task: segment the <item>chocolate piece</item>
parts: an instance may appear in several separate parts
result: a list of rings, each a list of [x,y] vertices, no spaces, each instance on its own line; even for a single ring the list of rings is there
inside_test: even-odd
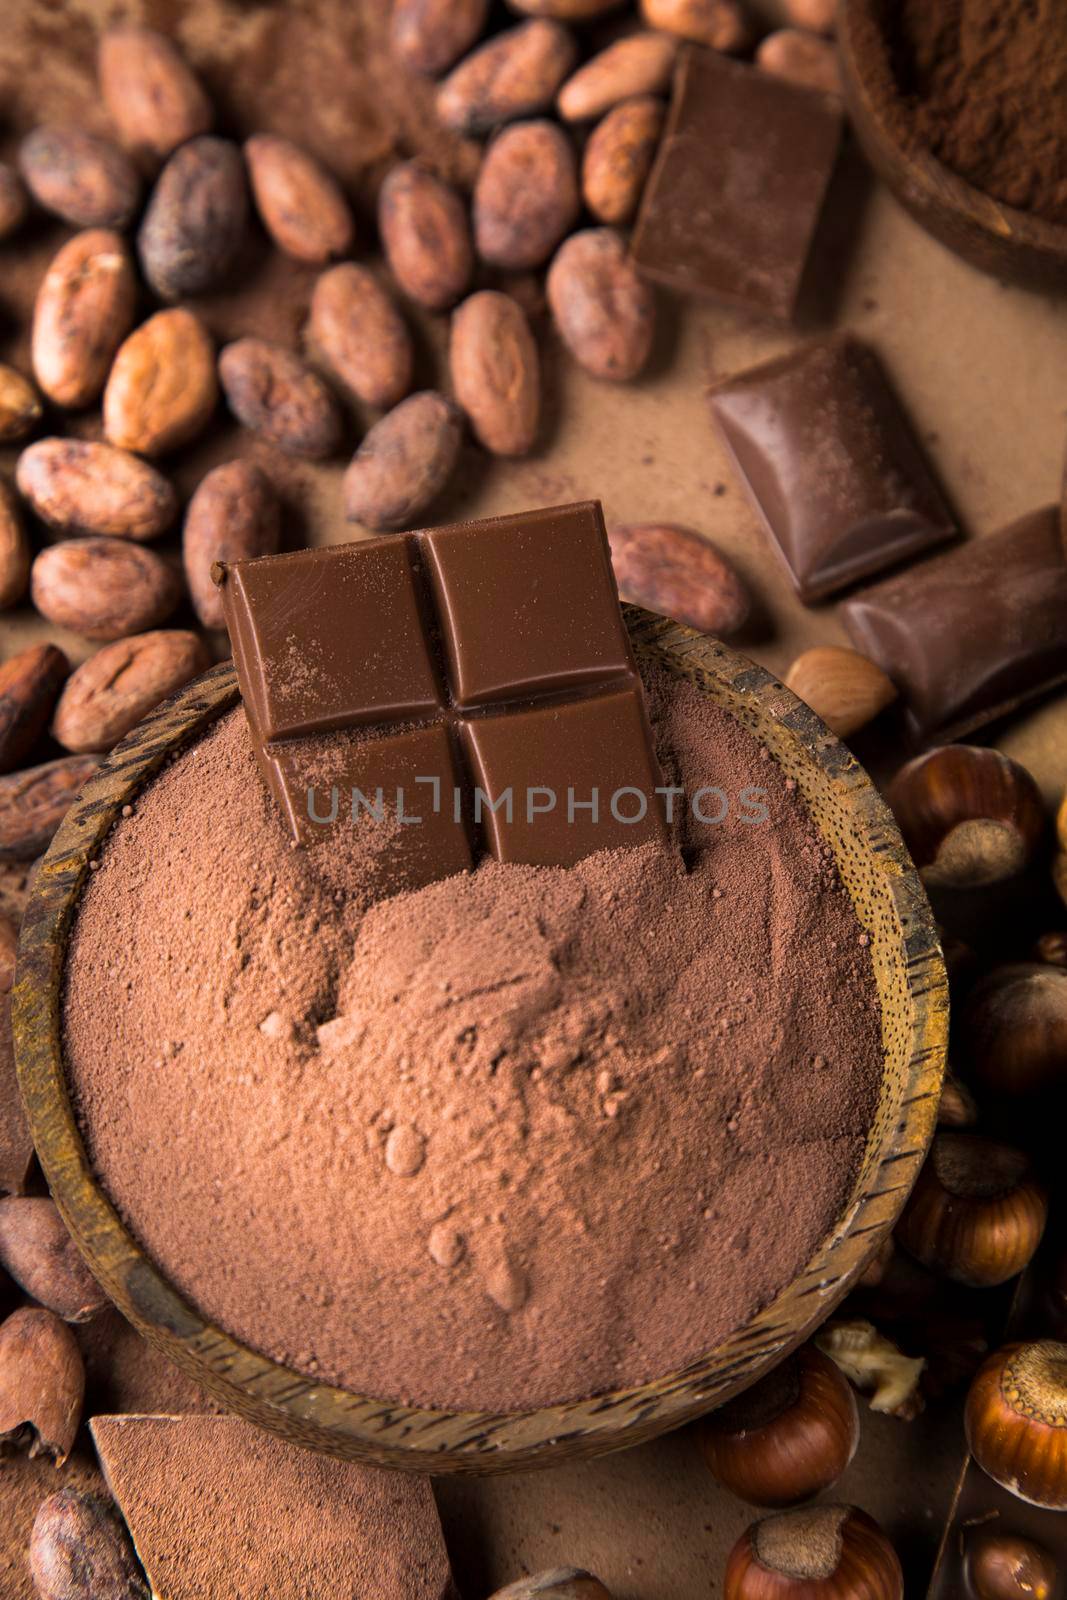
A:
[[[785,320],[794,314],[807,261],[838,154],[844,122],[832,99],[704,49],[686,48],[677,69],[670,116],[645,193],[633,243],[633,255],[642,273],[681,293],[714,295]]]
[[[219,573],[238,674],[260,767],[297,843],[312,843],[326,826],[370,816],[395,828],[381,852],[390,887],[413,887],[470,866],[472,836],[500,860],[567,865],[594,851],[665,837],[664,809],[641,689],[619,607],[600,506],[591,503],[234,564]]]
[[[1067,680],[1067,561],[1060,535],[1058,506],[1032,513],[993,536],[968,543],[849,599],[841,612],[853,644],[885,670],[904,695],[911,732],[917,739],[950,741],[965,736]]]
[[[90,1425],[108,1486],[124,1515],[153,1592],[173,1600],[204,1600],[208,1595],[234,1600],[308,1600],[308,1596],[374,1596],[376,1600],[455,1600],[450,1568],[430,1481],[419,1476],[377,1471],[313,1453],[277,1439],[233,1416],[97,1416]]]
[[[814,342],[795,352],[724,381],[712,393],[712,412],[742,479],[802,599],[809,604],[954,537],[953,520],[911,428],[873,352],[849,335]]]

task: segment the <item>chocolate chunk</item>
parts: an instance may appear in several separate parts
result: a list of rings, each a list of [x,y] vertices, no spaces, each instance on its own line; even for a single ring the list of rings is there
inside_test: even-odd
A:
[[[724,381],[712,392],[712,412],[747,489],[791,575],[800,597],[809,604],[952,538],[957,529],[907,419],[874,353],[848,335],[814,342],[793,353]]]
[[[643,273],[680,293],[713,295],[785,320],[793,316],[812,243],[838,154],[843,125],[841,113],[831,99],[710,51],[689,47],[678,65],[669,120],[645,193],[633,244],[634,258]]]
[[[388,889],[409,888],[465,869],[482,846],[499,860],[568,865],[595,851],[667,836],[658,773],[641,690],[619,606],[600,506],[584,504],[234,564],[217,572],[259,767],[297,844],[321,842],[326,828],[371,820],[385,830],[379,837],[381,867]]]
[[[959,739],[1067,680],[1067,562],[1060,536],[1058,506],[1032,513],[993,536],[965,544],[849,599],[841,611],[854,645],[884,669],[905,697],[911,731],[920,741]]]
[[[374,1470],[333,1459],[281,1441],[232,1416],[97,1416],[90,1425],[108,1485],[123,1514],[154,1593],[176,1600],[202,1600],[210,1594],[232,1600],[306,1600],[310,1596],[374,1596],[376,1600],[453,1600],[455,1591],[431,1486],[427,1478]]]

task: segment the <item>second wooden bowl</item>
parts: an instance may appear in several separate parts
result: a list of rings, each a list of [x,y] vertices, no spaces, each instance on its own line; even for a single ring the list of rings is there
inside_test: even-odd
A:
[[[791,779],[833,855],[869,941],[882,1009],[884,1071],[879,1104],[852,1194],[838,1222],[793,1282],[725,1341],[684,1368],[633,1388],[550,1408],[504,1414],[446,1412],[393,1404],[326,1385],[272,1362],[210,1324],[178,1294],[119,1217],[91,1169],[68,1095],[61,1028],[61,1003],[67,945],[82,886],[119,813],[172,756],[238,701],[231,667],[216,668],[146,720],[106,760],[64,822],[40,868],[23,927],[13,1007],[20,1082],[42,1165],[58,1206],[92,1270],[130,1322],[228,1408],[296,1443],[376,1465],[442,1473],[520,1470],[634,1445],[690,1421],[755,1381],[828,1317],[893,1226],[925,1154],[936,1121],[947,1037],[947,988],[931,908],[889,812],[850,752],[780,682],[725,647],[667,621],[625,608],[637,654],[694,683],[750,730]]]
[[[926,149],[908,147],[899,132],[902,103],[892,61],[892,22],[898,0],[842,0],[838,26],[838,42],[847,108],[860,143],[873,168],[926,230],[970,264],[1003,280],[1041,287],[1067,287],[1067,228],[1002,203],[955,174]],[[928,0],[935,8],[940,0]]]

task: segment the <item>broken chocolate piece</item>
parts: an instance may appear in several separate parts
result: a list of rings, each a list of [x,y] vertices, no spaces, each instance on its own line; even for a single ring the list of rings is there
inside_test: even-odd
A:
[[[643,698],[618,600],[600,506],[589,503],[236,564],[218,573],[241,686],[260,767],[296,841],[307,845],[336,823],[369,817],[394,829],[381,855],[390,888],[410,888],[470,867],[478,840],[499,860],[568,865],[595,851],[665,837],[664,809]]]
[[[373,1470],[320,1455],[277,1439],[235,1417],[97,1416],[90,1425],[108,1485],[124,1516],[153,1592],[173,1600],[202,1600],[210,1594],[232,1600],[307,1600],[307,1596],[374,1596],[376,1600],[453,1600],[454,1588],[431,1486],[425,1477]]]
[[[1028,515],[994,536],[970,542],[849,599],[842,608],[843,621],[856,648],[872,659],[894,680],[904,698],[911,732],[918,741],[951,741],[965,736],[1067,680],[1067,559],[1060,536],[1059,507],[1050,507]]]
[[[953,520],[908,421],[873,352],[849,335],[828,338],[722,382],[712,393],[712,412],[742,479],[802,599],[809,604],[955,537]]]
[[[785,320],[794,314],[806,265],[837,158],[844,123],[839,107],[829,98],[708,50],[689,46],[677,67],[670,117],[645,192],[633,243],[633,256],[642,273],[679,293],[712,295]]]

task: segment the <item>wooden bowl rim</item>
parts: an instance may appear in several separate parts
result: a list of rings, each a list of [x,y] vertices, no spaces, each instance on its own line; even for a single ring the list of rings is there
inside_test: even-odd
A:
[[[909,150],[895,135],[886,118],[890,103],[903,104],[898,94],[877,92],[862,64],[854,31],[861,17],[883,32],[878,13],[885,0],[841,0],[837,37],[847,107],[854,118],[913,179],[926,206],[947,213],[953,213],[978,229],[1002,252],[1033,250],[1048,258],[1060,258],[1067,267],[1067,224],[1054,223],[994,198],[942,163],[930,149]]]
[[[92,861],[124,806],[171,757],[238,701],[235,674],[227,662],[188,686],[152,714],[107,757],[66,817],[39,867],[20,940],[13,1013],[19,1081],[41,1163],[58,1207],[91,1269],[130,1322],[209,1393],[263,1427],[327,1453],[380,1466],[437,1473],[527,1470],[635,1445],[692,1420],[752,1383],[812,1332],[842,1298],[893,1225],[921,1166],[935,1126],[947,1047],[947,979],[932,911],[891,814],[857,760],[802,702],[760,666],[694,631],[626,605],[624,610],[636,650],[701,687],[712,680],[752,705],[762,721],[772,720],[833,785],[877,861],[895,902],[910,1011],[908,1076],[898,1124],[886,1134],[866,1193],[852,1195],[841,1216],[796,1278],[720,1346],[685,1369],[631,1388],[561,1405],[514,1413],[451,1412],[379,1402],[303,1376],[254,1352],[205,1320],[186,1303],[127,1230],[91,1170],[68,1094],[61,1040],[61,990],[66,947],[76,905]]]

